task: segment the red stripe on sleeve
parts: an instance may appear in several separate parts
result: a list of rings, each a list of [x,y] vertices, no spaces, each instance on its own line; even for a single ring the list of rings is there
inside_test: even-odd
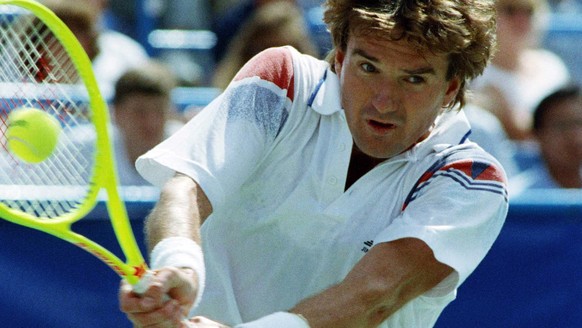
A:
[[[250,77],[258,77],[263,80],[272,82],[280,88],[287,91],[287,96],[292,102],[294,95],[294,76],[292,56],[289,49],[282,48],[270,48],[260,53],[254,57],[247,63],[241,69],[234,78],[234,81],[238,81]]]
[[[456,169],[462,172],[469,177],[474,180],[485,181],[495,181],[499,182],[504,183],[506,182],[502,173],[503,172],[490,163],[476,162],[469,159],[465,159],[451,163],[441,168],[441,170]]]

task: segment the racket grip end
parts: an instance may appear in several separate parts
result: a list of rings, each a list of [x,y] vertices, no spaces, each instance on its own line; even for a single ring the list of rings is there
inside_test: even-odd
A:
[[[138,294],[140,295],[144,293],[148,288],[151,284],[154,278],[154,273],[151,271],[147,271],[137,283],[133,285],[133,291]]]

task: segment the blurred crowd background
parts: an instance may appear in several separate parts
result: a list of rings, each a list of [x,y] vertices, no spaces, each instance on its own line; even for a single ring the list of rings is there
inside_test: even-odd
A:
[[[90,0],[101,4],[105,8],[101,23],[109,28],[122,32],[141,43],[151,56],[175,56],[169,53],[185,50],[192,52],[185,57],[196,57],[197,63],[206,73],[211,75],[215,65],[224,55],[229,42],[238,31],[242,30],[245,21],[250,21],[252,14],[265,5],[277,2],[288,2],[297,6],[302,16],[295,18],[303,20],[319,54],[324,55],[331,45],[326,30],[321,21],[323,0],[168,0]],[[575,57],[579,52],[575,41],[581,36],[572,34],[580,33],[582,16],[582,0],[547,0],[548,11],[543,13],[545,21],[541,37],[543,44],[560,53],[568,63],[573,64],[577,80],[582,82],[582,62],[575,63]],[[185,76],[184,80],[199,83],[208,83],[211,76],[206,75],[197,80],[194,76]],[[212,64],[208,66],[205,56],[204,52],[210,52]],[[539,1],[512,1],[515,5],[540,2]],[[162,34],[168,30],[177,30],[190,33]],[[274,18],[278,15],[276,9],[272,9]],[[287,33],[295,33],[292,28],[287,28]],[[290,17],[296,12],[292,11],[286,16]],[[255,32],[258,39],[260,33]]]
[[[322,21],[322,0],[40,0],[53,9],[72,29],[90,55],[99,84],[114,110],[116,83],[129,70],[148,70],[152,61],[164,67],[174,80],[170,96],[172,108],[165,117],[173,124],[165,131],[173,131],[199,111],[225,88],[236,73],[250,58],[268,47],[290,45],[305,53],[323,59],[331,46],[330,37]],[[582,188],[582,96],[579,89],[582,79],[582,0],[496,0],[498,48],[495,56],[483,75],[470,84],[470,97],[465,111],[473,129],[471,139],[498,158],[507,171],[510,181],[510,195],[516,195],[528,189],[559,188]],[[144,136],[154,134],[143,128]],[[129,134],[120,128],[120,136]],[[125,145],[126,150],[138,145]]]

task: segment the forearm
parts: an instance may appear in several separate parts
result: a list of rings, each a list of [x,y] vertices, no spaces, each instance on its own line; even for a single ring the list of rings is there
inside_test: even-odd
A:
[[[179,174],[167,182],[161,192],[160,199],[146,221],[146,234],[149,251],[160,241],[165,238],[172,237],[185,237],[191,239],[200,244],[200,226],[213,210],[207,197],[201,188],[190,178],[184,175]]]
[[[178,174],[167,182],[161,192],[160,199],[146,221],[146,234],[150,257],[150,267],[156,272],[154,278],[143,295],[149,295],[163,307],[168,296],[177,301],[180,306],[179,311],[184,315],[189,312],[192,307],[197,305],[201,298],[205,282],[205,272],[204,259],[201,247],[200,230],[201,223],[209,216],[212,210],[209,200],[195,181],[184,175]],[[136,313],[141,313],[145,309],[142,305]],[[151,322],[145,317],[138,320],[145,322]]]
[[[303,315],[308,321],[311,328],[342,327],[376,327],[409,301],[431,289],[452,272],[451,268],[437,261],[429,247],[421,241],[416,239],[403,239],[389,243],[377,245],[361,260],[342,282],[325,290],[321,293],[298,304],[291,312]]]

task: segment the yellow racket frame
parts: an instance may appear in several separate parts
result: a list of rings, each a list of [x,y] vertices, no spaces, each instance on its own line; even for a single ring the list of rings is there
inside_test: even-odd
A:
[[[77,209],[62,216],[42,221],[29,214],[18,211],[0,203],[0,217],[17,224],[42,231],[72,243],[93,254],[109,266],[118,274],[134,286],[146,272],[147,267],[133,233],[125,205],[118,192],[118,181],[113,153],[108,130],[109,114],[107,106],[100,93],[92,68],[90,59],[70,29],[51,11],[40,3],[29,0],[0,0],[0,5],[12,5],[21,7],[31,12],[38,18],[50,29],[69,55],[88,91],[91,110],[91,118],[97,133],[95,168],[92,179],[93,183],[86,198]],[[97,197],[101,189],[105,189],[107,194],[106,204],[113,228],[120,246],[126,258],[125,262],[110,251],[93,241],[71,230],[71,225],[85,216],[94,208],[98,201]]]

